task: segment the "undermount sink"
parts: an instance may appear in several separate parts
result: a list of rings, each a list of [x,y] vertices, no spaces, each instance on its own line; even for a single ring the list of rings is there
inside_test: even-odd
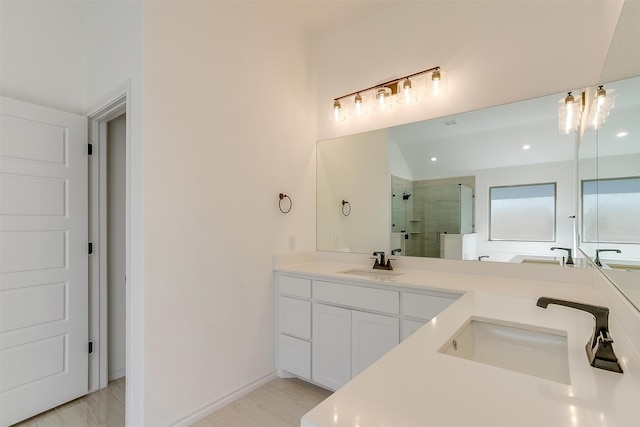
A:
[[[621,263],[602,261],[602,264],[607,267],[611,269],[617,270],[636,271],[640,271],[640,265],[636,264],[626,263]]]
[[[371,278],[384,280],[385,279],[389,279],[401,275],[402,273],[395,272],[387,270],[369,270],[354,268],[355,269],[350,269],[342,271],[339,273],[361,276]]]
[[[489,365],[496,367],[570,385],[567,338],[563,331],[546,331],[536,330],[534,326],[507,323],[495,320],[472,317],[440,348],[439,352],[445,354]]]
[[[560,262],[556,260],[542,259],[532,259],[526,258],[521,261],[521,263],[523,263],[542,264],[559,265],[560,265]]]

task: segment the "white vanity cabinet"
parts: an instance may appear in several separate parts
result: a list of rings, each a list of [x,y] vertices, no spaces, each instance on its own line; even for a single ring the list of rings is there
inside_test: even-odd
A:
[[[396,285],[384,285],[335,280],[329,280],[325,277],[297,277],[292,273],[280,272],[276,274],[278,324],[277,328],[278,352],[277,359],[278,375],[282,377],[296,376],[333,390],[337,390],[384,355],[412,333],[421,327],[458,298],[460,294],[408,288]]]

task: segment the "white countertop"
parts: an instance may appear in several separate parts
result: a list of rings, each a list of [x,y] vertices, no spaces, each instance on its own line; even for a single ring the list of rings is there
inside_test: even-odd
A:
[[[640,427],[640,358],[615,320],[610,317],[610,329],[614,342],[613,347],[625,373],[618,374],[589,366],[584,346],[591,336],[594,323],[593,315],[575,309],[551,305],[546,310],[535,305],[538,296],[548,296],[592,304],[603,304],[599,294],[590,286],[585,286],[408,270],[397,270],[401,275],[383,281],[358,277],[338,272],[353,268],[363,267],[336,263],[315,262],[278,268],[279,271],[368,283],[409,286],[438,290],[465,292],[463,297],[303,417],[302,427],[347,426],[351,427],[508,426],[554,427],[561,426]],[[570,385],[544,379],[444,354],[437,352],[465,322],[473,316],[566,332],[569,355]]]
[[[279,267],[275,271],[333,279],[371,285],[400,286],[460,293],[478,290],[501,294],[536,298],[543,295],[558,298],[576,298],[577,294],[581,301],[590,304],[602,304],[602,300],[592,283],[571,284],[548,281],[539,281],[480,275],[460,274],[411,269],[393,269],[394,273],[401,274],[380,279],[340,273],[352,269],[371,269],[371,266],[331,262],[309,262]],[[562,269],[567,267],[551,266],[544,266],[540,268]],[[534,268],[539,266],[528,266]]]

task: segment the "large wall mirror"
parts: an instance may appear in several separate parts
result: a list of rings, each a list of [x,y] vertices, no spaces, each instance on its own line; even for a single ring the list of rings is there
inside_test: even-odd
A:
[[[561,135],[558,131],[557,104],[563,93],[549,96],[321,142],[317,145],[318,175],[318,250],[369,253],[377,250],[394,251],[397,255],[470,260],[559,264],[568,259],[568,251],[553,248],[574,248],[575,209],[574,205],[576,134]],[[349,216],[343,212],[343,201],[349,202]]]

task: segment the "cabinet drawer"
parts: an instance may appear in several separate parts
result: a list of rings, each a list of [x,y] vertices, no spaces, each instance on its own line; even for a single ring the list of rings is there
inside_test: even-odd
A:
[[[311,298],[311,280],[309,279],[288,276],[280,275],[278,278],[278,292],[283,295],[288,295],[300,297],[305,298]]]
[[[311,302],[282,296],[278,297],[278,324],[279,332],[307,339],[311,338]]]
[[[305,379],[311,379],[311,343],[303,340],[280,334],[278,337],[278,368],[284,370]]]
[[[314,300],[322,301],[352,307],[392,314],[399,314],[399,292],[387,290],[361,287],[320,281],[313,281],[313,294]]]
[[[402,299],[403,315],[427,320],[428,321],[437,315],[454,302],[459,297],[452,294],[450,295],[440,296],[425,294],[418,294],[406,292],[402,294]]]

